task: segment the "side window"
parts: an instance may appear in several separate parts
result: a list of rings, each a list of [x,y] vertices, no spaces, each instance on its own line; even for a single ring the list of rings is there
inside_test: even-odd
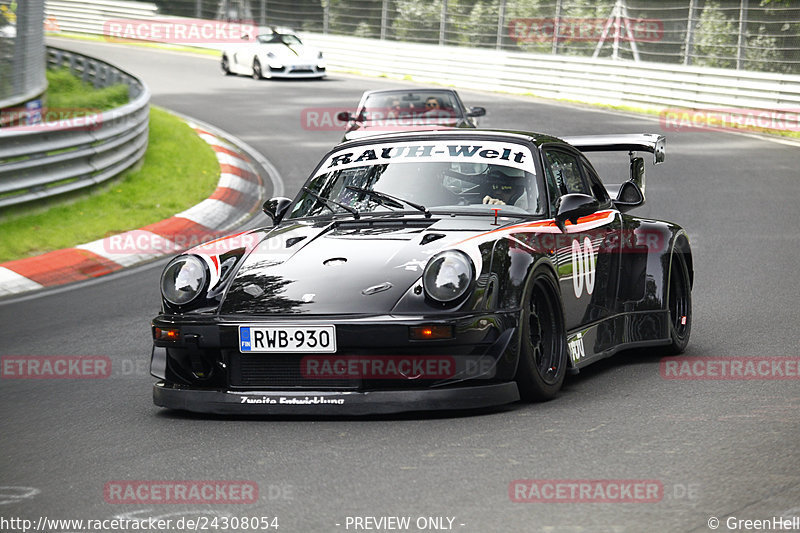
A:
[[[589,182],[591,190],[591,194],[598,200],[601,205],[611,200],[601,180],[594,169],[586,158],[582,158],[582,162],[585,174]]]
[[[544,166],[544,172],[547,190],[548,190],[548,200],[550,208],[550,212],[554,215],[556,211],[556,206],[559,198],[564,194],[558,184],[557,184],[549,163],[548,161]]]
[[[548,169],[552,174],[562,194],[575,193],[591,194],[590,190],[583,178],[581,174],[580,167],[577,157],[569,153],[556,150],[546,151],[546,161]]]

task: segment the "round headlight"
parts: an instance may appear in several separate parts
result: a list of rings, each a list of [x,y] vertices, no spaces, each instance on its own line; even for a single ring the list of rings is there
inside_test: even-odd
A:
[[[199,257],[191,255],[184,255],[173,259],[166,267],[161,278],[161,291],[164,298],[171,304],[180,306],[191,302],[204,290],[207,279],[206,265]]]
[[[469,288],[473,278],[474,272],[472,262],[467,255],[460,251],[449,250],[440,253],[432,257],[428,262],[423,273],[423,285],[426,295],[432,299],[444,303],[453,302],[465,294]]]

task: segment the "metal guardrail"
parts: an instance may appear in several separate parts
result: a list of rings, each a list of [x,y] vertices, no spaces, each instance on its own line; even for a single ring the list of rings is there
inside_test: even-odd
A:
[[[0,208],[22,204],[90,187],[110,179],[132,166],[141,159],[147,149],[150,92],[142,81],[110,64],[84,55],[48,46],[48,65],[52,67],[68,67],[75,74],[98,88],[122,82],[129,87],[129,103],[121,107],[84,117],[36,125],[0,129]]]
[[[398,78],[411,77],[418,81],[428,81],[464,88],[500,91],[599,104],[626,106],[655,110],[671,108],[784,111],[791,110],[796,114],[800,109],[800,75],[796,75],[641,62],[637,63],[613,60],[501,51],[453,46],[444,46],[304,33],[304,41],[324,51],[329,68]]]

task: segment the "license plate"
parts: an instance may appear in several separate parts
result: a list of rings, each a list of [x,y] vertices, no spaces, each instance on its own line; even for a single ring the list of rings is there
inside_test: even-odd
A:
[[[305,352],[320,353],[334,353],[336,349],[336,341],[335,326],[331,325],[321,326],[303,326],[281,325],[279,326],[239,326],[239,348],[242,353],[256,352],[269,353]]]

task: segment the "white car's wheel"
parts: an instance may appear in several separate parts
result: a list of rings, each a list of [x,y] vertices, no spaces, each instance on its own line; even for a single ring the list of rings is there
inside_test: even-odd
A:
[[[229,60],[227,56],[223,55],[221,62],[221,66],[222,70],[226,76],[228,76],[233,74],[230,69]]]
[[[255,58],[253,62],[252,69],[252,78],[258,80],[263,79],[262,67],[258,58]]]

